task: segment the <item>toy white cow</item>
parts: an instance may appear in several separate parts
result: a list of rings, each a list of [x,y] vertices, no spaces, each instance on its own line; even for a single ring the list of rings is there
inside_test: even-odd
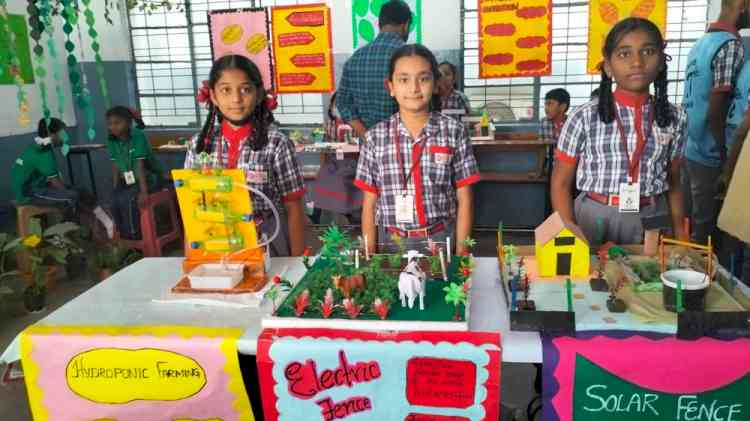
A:
[[[419,309],[424,311],[424,300],[426,285],[426,275],[419,266],[418,258],[423,256],[423,255],[411,249],[406,255],[408,264],[400,274],[398,285],[400,298],[402,307],[406,307],[408,298],[408,308],[413,308],[414,302],[417,296],[419,296]]]

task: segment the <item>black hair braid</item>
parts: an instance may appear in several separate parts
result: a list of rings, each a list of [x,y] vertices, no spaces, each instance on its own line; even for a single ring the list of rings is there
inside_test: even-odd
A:
[[[250,120],[253,126],[253,132],[251,140],[251,146],[254,151],[262,150],[268,143],[268,127],[274,120],[271,111],[267,108],[265,99],[262,99],[253,112]]]
[[[598,110],[600,121],[606,124],[611,124],[615,117],[615,111],[614,100],[612,92],[612,80],[606,73],[602,65],[601,68],[601,79],[599,87]]]
[[[48,137],[49,133],[46,121],[43,117],[42,119],[39,120],[37,133],[39,137],[44,138]]]
[[[660,72],[654,82],[655,102],[655,119],[659,127],[664,128],[668,126],[674,122],[674,116],[668,99],[667,86],[667,66],[665,62],[662,70]]]
[[[437,92],[436,88],[435,91],[430,102],[430,111],[434,112],[438,112],[442,111],[442,100],[440,96]]]
[[[210,154],[212,151],[212,139],[208,139],[210,133],[214,127],[217,116],[216,108],[210,100],[208,103],[208,115],[199,135],[195,148],[195,153],[198,154],[205,152]]]
[[[42,138],[45,138],[50,136],[65,128],[66,126],[64,122],[58,118],[50,117],[48,122],[48,118],[41,118],[38,123],[37,129],[37,135]]]

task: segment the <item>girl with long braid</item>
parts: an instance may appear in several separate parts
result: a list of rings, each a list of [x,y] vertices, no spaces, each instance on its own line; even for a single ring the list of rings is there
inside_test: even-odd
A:
[[[261,73],[255,64],[244,56],[228,55],[215,60],[208,79],[198,96],[199,102],[208,102],[208,115],[202,130],[192,138],[185,163],[185,168],[195,168],[204,165],[215,168],[242,169],[248,184],[266,194],[275,204],[281,215],[286,215],[286,224],[282,220],[279,234],[269,247],[271,256],[297,256],[302,254],[304,247],[304,215],[302,201],[304,193],[304,181],[296,159],[293,144],[275,125],[272,111],[275,107],[275,98],[267,95],[263,85]],[[252,196],[254,215],[259,234],[264,233],[270,237],[274,231],[276,222],[269,206],[264,200]]]
[[[686,136],[686,118],[684,112],[669,102],[667,96],[667,63],[669,58],[664,52],[665,42],[658,28],[650,21],[639,18],[627,18],[616,24],[606,37],[603,53],[605,59],[601,69],[600,97],[574,110],[562,129],[555,154],[556,162],[552,177],[551,199],[554,208],[565,219],[579,225],[591,244],[612,241],[619,244],[642,244],[645,230],[671,230],[677,238],[687,239],[682,227],[684,216],[683,199],[680,187],[680,167]],[[573,202],[570,193],[574,180],[581,193]],[[613,94],[613,81],[617,87]],[[654,94],[650,95],[652,84]]]

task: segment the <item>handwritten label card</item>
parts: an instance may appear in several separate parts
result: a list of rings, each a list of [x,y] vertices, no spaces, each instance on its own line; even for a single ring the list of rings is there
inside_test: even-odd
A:
[[[409,361],[407,367],[407,400],[413,405],[418,405],[438,407],[445,407],[468,408],[474,401],[475,384],[477,367],[472,361],[460,361],[447,359],[427,358],[414,358]]]

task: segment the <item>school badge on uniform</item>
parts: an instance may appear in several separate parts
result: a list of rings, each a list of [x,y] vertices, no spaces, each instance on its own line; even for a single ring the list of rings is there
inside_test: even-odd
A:
[[[435,163],[445,165],[449,163],[450,162],[451,154],[447,153],[440,152],[437,152],[433,153],[433,158]]]
[[[666,132],[662,132],[661,130],[657,130],[655,133],[656,141],[661,145],[669,145],[672,139],[672,133]]]
[[[246,178],[247,182],[256,184],[260,184],[267,183],[268,179],[268,175],[266,171],[252,171],[248,170],[246,173]]]

